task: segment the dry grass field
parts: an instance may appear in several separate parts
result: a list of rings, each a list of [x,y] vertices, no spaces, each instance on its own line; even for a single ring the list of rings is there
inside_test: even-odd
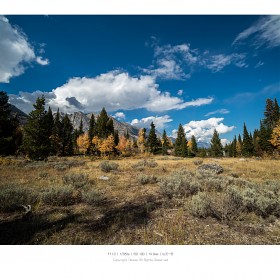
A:
[[[155,156],[153,157],[125,158],[107,161],[85,157],[60,158],[54,157],[45,162],[30,162],[22,159],[0,158],[0,244],[144,244],[268,244],[280,244],[280,160],[234,159],[201,159],[197,158],[185,159],[168,156]],[[31,205],[32,210],[26,214],[22,205]],[[208,170],[206,164],[210,164],[213,170]]]

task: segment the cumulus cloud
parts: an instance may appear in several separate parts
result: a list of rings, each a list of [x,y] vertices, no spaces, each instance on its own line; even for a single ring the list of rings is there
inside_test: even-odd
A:
[[[45,65],[49,64],[49,60],[45,59],[40,56],[36,56],[33,46],[29,43],[28,39],[25,33],[18,28],[10,24],[8,19],[4,16],[0,16],[0,62],[0,83],[9,83],[10,79],[14,77],[18,76],[24,73],[28,65],[33,62],[36,62],[41,65]]]
[[[126,115],[122,112],[118,112],[114,114],[113,117],[117,118],[117,119],[121,120],[126,118]]]
[[[191,106],[200,106],[209,104],[213,101],[213,97],[201,98],[185,102],[182,98],[174,97],[168,92],[161,92],[158,88],[158,84],[156,84],[154,79],[150,76],[131,77],[127,72],[112,71],[92,78],[82,77],[77,77],[69,79],[65,84],[52,90],[49,94],[52,98],[47,100],[46,104],[55,109],[59,107],[62,111],[74,112],[82,108],[88,112],[98,112],[103,106],[108,111],[128,110],[139,109],[146,109],[155,112],[161,112],[171,110],[179,110]],[[14,96],[10,103],[18,103],[19,98],[21,104],[19,108],[25,111],[29,108],[30,99],[28,101],[28,94],[24,94],[24,99],[22,99],[22,93],[18,97]],[[29,107],[24,109],[25,102]],[[34,94],[30,94],[30,98],[33,99]]]
[[[210,112],[204,115],[207,116],[208,116],[216,114],[226,114],[230,113],[230,111],[226,109],[221,109],[217,110]]]
[[[162,129],[167,126],[166,125],[166,124],[173,121],[168,115],[163,115],[165,116],[151,116],[137,120],[139,119],[134,119],[131,123],[131,124],[140,128],[149,128],[151,123],[153,122],[157,130],[158,129]]]
[[[243,31],[239,34],[237,36],[233,42],[233,45],[239,44],[244,42],[245,40],[250,39],[250,43],[257,48],[264,46],[268,48],[272,48],[280,46],[280,15],[271,15],[269,16],[265,16],[261,18],[251,26]]]
[[[223,125],[224,118],[210,118],[206,120],[195,121],[191,121],[183,126],[185,132],[188,139],[193,135],[195,136],[198,142],[205,142],[209,143],[213,135],[215,128],[219,134],[224,134],[231,131],[236,127],[232,126],[228,126],[224,124]],[[175,138],[177,134],[177,130],[173,130],[172,134]]]

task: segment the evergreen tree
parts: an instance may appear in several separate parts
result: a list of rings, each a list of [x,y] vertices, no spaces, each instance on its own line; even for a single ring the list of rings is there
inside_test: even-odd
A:
[[[167,155],[167,151],[169,147],[169,140],[167,136],[165,129],[163,132],[162,139],[162,153],[163,155]]]
[[[260,136],[259,138],[260,131],[256,129],[255,129],[253,134],[253,138],[254,154],[257,156],[262,156],[262,150],[260,144]]]
[[[114,136],[113,134],[115,146],[117,146],[119,142],[119,135],[118,130],[114,130]]]
[[[21,131],[19,128],[19,123],[17,117],[12,116],[11,111],[10,105],[8,102],[8,96],[6,92],[2,91],[0,93],[0,155],[10,155],[15,153],[19,147],[21,143]]]
[[[94,114],[92,114],[90,119],[89,126],[88,134],[89,136],[89,141],[91,142],[93,138],[96,134],[96,124]]]
[[[232,153],[232,157],[236,157],[237,155],[237,141],[236,136],[235,136],[231,146],[232,146],[232,150],[231,148]]]
[[[271,139],[272,129],[264,125],[263,121],[260,122],[259,139],[259,144],[262,152],[267,152],[265,153],[271,154],[274,148],[272,144],[268,141]]]
[[[79,124],[78,134],[79,136],[84,134],[83,124],[83,120],[81,115],[80,126]]]
[[[113,120],[109,118],[107,113],[104,107],[103,107],[96,122],[96,133],[98,137],[102,139],[106,139],[109,135],[113,134],[114,132]]]
[[[279,121],[280,117],[280,111],[278,103],[276,97],[274,100],[273,118],[274,124],[273,128],[274,127],[276,126],[278,121]]]
[[[273,100],[272,100],[268,98],[266,101],[266,105],[264,115],[265,117],[263,121],[263,125],[267,128],[271,129],[271,132],[273,128],[275,123],[275,108]],[[278,109],[279,111],[279,108]]]
[[[49,106],[48,111],[46,115],[46,125],[48,138],[50,139],[50,154],[54,154],[53,150],[52,141],[52,134],[54,126],[54,120],[52,111],[50,107]]]
[[[152,122],[150,126],[150,130],[147,141],[147,145],[149,149],[149,153],[150,152],[154,154],[156,152],[158,144],[158,140],[155,132],[155,126],[153,122]]]
[[[182,125],[180,124],[179,124],[176,141],[175,142],[174,147],[174,151],[176,156],[187,157],[188,153],[187,142],[186,136]]]
[[[54,123],[52,131],[51,139],[52,153],[56,155],[61,155],[62,153],[62,125],[60,113],[58,108],[56,115],[55,116]]]
[[[252,135],[249,135],[248,131],[247,130],[246,124],[244,122],[243,133],[243,138],[242,151],[242,155],[245,156],[252,156],[254,151],[254,148],[252,139]]]
[[[48,157],[50,153],[51,149],[51,141],[49,135],[49,130],[47,117],[47,113],[45,110],[45,97],[43,96],[37,98],[36,103],[32,106],[34,106],[34,110],[30,112],[27,123],[24,128],[23,146],[25,151],[30,158],[36,160],[42,160]]]
[[[189,142],[188,149],[189,147],[188,151],[188,155],[191,157],[197,156],[195,155],[198,153],[198,149],[196,139],[194,135],[192,135],[190,140]]]
[[[211,149],[211,155],[215,157],[223,156],[223,146],[222,146],[220,138],[218,133],[216,129],[215,128],[212,139],[211,140],[211,146],[210,151]]]
[[[74,150],[73,147],[73,127],[69,118],[67,114],[66,113],[62,121],[62,155],[73,155]]]

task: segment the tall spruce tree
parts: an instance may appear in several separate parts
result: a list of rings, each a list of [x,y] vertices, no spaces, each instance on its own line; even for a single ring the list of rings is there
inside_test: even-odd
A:
[[[252,156],[254,151],[254,149],[252,135],[249,135],[247,128],[245,123],[244,122],[243,131],[243,138],[242,151],[242,155],[245,156]]]
[[[109,135],[114,134],[114,131],[113,120],[109,118],[109,117],[104,107],[103,107],[96,122],[96,133],[98,137],[102,139],[106,139]]]
[[[156,151],[158,147],[158,141],[155,131],[155,126],[153,122],[152,122],[150,126],[150,130],[147,141],[147,144],[149,151],[150,152],[154,154]]]
[[[17,146],[21,144],[18,137],[20,132],[19,125],[19,123],[17,117],[12,115],[11,111],[11,107],[9,103],[8,102],[8,96],[6,92],[2,91],[0,91],[0,155],[11,155],[15,153],[19,147]]]
[[[78,136],[79,134],[79,136],[84,134],[83,124],[83,120],[81,115],[80,125],[79,123]]]
[[[25,151],[30,158],[36,160],[42,160],[48,157],[50,153],[51,149],[51,141],[49,133],[50,129],[46,111],[45,110],[45,99],[44,94],[42,97],[38,97],[34,105],[34,110],[30,112],[27,123],[24,128],[23,146]]]
[[[176,156],[187,157],[188,153],[187,142],[186,136],[182,125],[180,124],[179,124],[176,141],[175,140],[174,147],[174,152]]]
[[[193,135],[192,134],[190,141],[189,150],[188,148],[188,153],[189,157],[195,157],[198,152],[198,148],[195,136]]]
[[[235,135],[234,138],[234,139],[231,145],[232,147],[231,152],[232,150],[232,155],[230,156],[235,157],[237,156],[237,140]]]
[[[74,150],[73,147],[73,126],[67,114],[66,113],[62,121],[62,155],[73,155]]]
[[[60,113],[58,108],[57,112],[54,119],[54,123],[52,131],[51,140],[52,150],[53,154],[58,155],[62,155],[62,125]]]
[[[223,146],[222,146],[220,138],[218,133],[216,129],[215,128],[212,139],[211,140],[211,144],[210,142],[211,146],[210,148],[211,154],[212,156],[217,157],[223,156]]]
[[[96,136],[96,124],[94,114],[92,114],[90,119],[89,126],[88,134],[89,136],[89,141],[92,142],[93,137]]]

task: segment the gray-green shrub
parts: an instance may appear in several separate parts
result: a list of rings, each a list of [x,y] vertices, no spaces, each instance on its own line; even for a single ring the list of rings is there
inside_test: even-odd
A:
[[[118,164],[113,162],[107,161],[102,161],[99,166],[102,171],[108,173],[108,172],[118,170],[119,166]]]

